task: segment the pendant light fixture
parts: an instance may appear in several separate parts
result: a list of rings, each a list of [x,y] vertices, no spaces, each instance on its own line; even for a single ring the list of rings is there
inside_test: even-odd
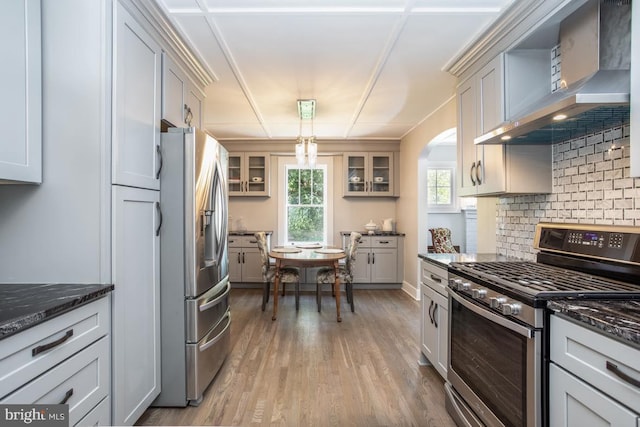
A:
[[[315,168],[317,157],[317,144],[313,135],[313,122],[315,115],[316,100],[312,99],[306,100],[297,100],[298,110],[300,125],[299,134],[295,148],[296,157],[299,167]],[[311,136],[304,137],[302,131],[302,123],[307,120],[311,120]]]

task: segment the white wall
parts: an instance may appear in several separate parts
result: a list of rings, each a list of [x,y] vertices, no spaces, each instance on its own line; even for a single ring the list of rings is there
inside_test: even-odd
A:
[[[420,218],[419,177],[419,160],[427,143],[445,130],[456,126],[456,107],[455,98],[452,98],[428,117],[402,140],[400,148],[400,165],[402,172],[402,184],[397,209],[397,225],[400,230],[407,230],[407,235],[405,239],[404,276],[403,288],[410,294],[418,299],[419,281],[419,272],[418,253],[426,252],[426,248],[421,246],[419,236],[422,230],[426,230],[426,218]]]
[[[110,20],[110,2],[90,2],[82,0],[57,0],[42,3],[43,139],[43,183],[39,185],[0,185],[0,283],[66,282],[81,283],[110,282],[110,194],[108,189],[110,184],[109,115],[110,76],[104,71],[110,69],[108,59],[110,38],[106,36]]]

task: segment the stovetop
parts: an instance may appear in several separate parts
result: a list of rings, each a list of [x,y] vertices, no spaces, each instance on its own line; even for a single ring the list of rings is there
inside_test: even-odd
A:
[[[548,299],[564,297],[599,298],[640,298],[640,286],[633,284],[604,277],[534,262],[521,261],[523,262],[483,262],[451,263],[448,269],[478,282],[491,285],[496,288],[510,290],[537,299]]]

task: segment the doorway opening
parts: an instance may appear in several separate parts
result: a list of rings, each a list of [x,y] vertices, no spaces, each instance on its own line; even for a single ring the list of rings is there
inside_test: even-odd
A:
[[[430,228],[445,227],[451,230],[453,244],[460,247],[460,252],[475,253],[477,249],[476,235],[477,231],[476,198],[461,198],[456,195],[457,158],[456,127],[442,132],[425,145],[418,159],[418,224],[419,232],[418,243],[420,252],[426,252],[431,243]]]

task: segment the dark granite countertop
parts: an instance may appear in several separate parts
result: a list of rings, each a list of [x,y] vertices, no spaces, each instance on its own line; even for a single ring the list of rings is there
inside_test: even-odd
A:
[[[114,286],[110,284],[106,285],[102,284],[0,284],[0,340],[82,305],[106,295],[113,290]]]
[[[493,253],[459,253],[455,254],[451,253],[419,253],[417,257],[440,267],[447,268],[450,263],[455,262],[483,262],[506,261],[513,261],[515,262],[523,260],[517,258],[509,257]]]
[[[549,309],[566,317],[587,325],[607,335],[640,349],[640,300],[555,300],[547,302]]]
[[[404,236],[407,234],[398,232],[392,232],[377,230],[370,234],[367,230],[362,231],[358,230],[352,230],[352,231],[341,231],[340,234],[344,236],[345,235],[349,235],[353,231],[356,231],[364,236]]]
[[[254,231],[248,230],[244,231],[229,231],[228,235],[233,236],[243,236],[247,235],[252,236],[257,232],[259,231],[263,231],[264,230],[256,230]],[[267,235],[273,234],[273,231],[264,231]]]

